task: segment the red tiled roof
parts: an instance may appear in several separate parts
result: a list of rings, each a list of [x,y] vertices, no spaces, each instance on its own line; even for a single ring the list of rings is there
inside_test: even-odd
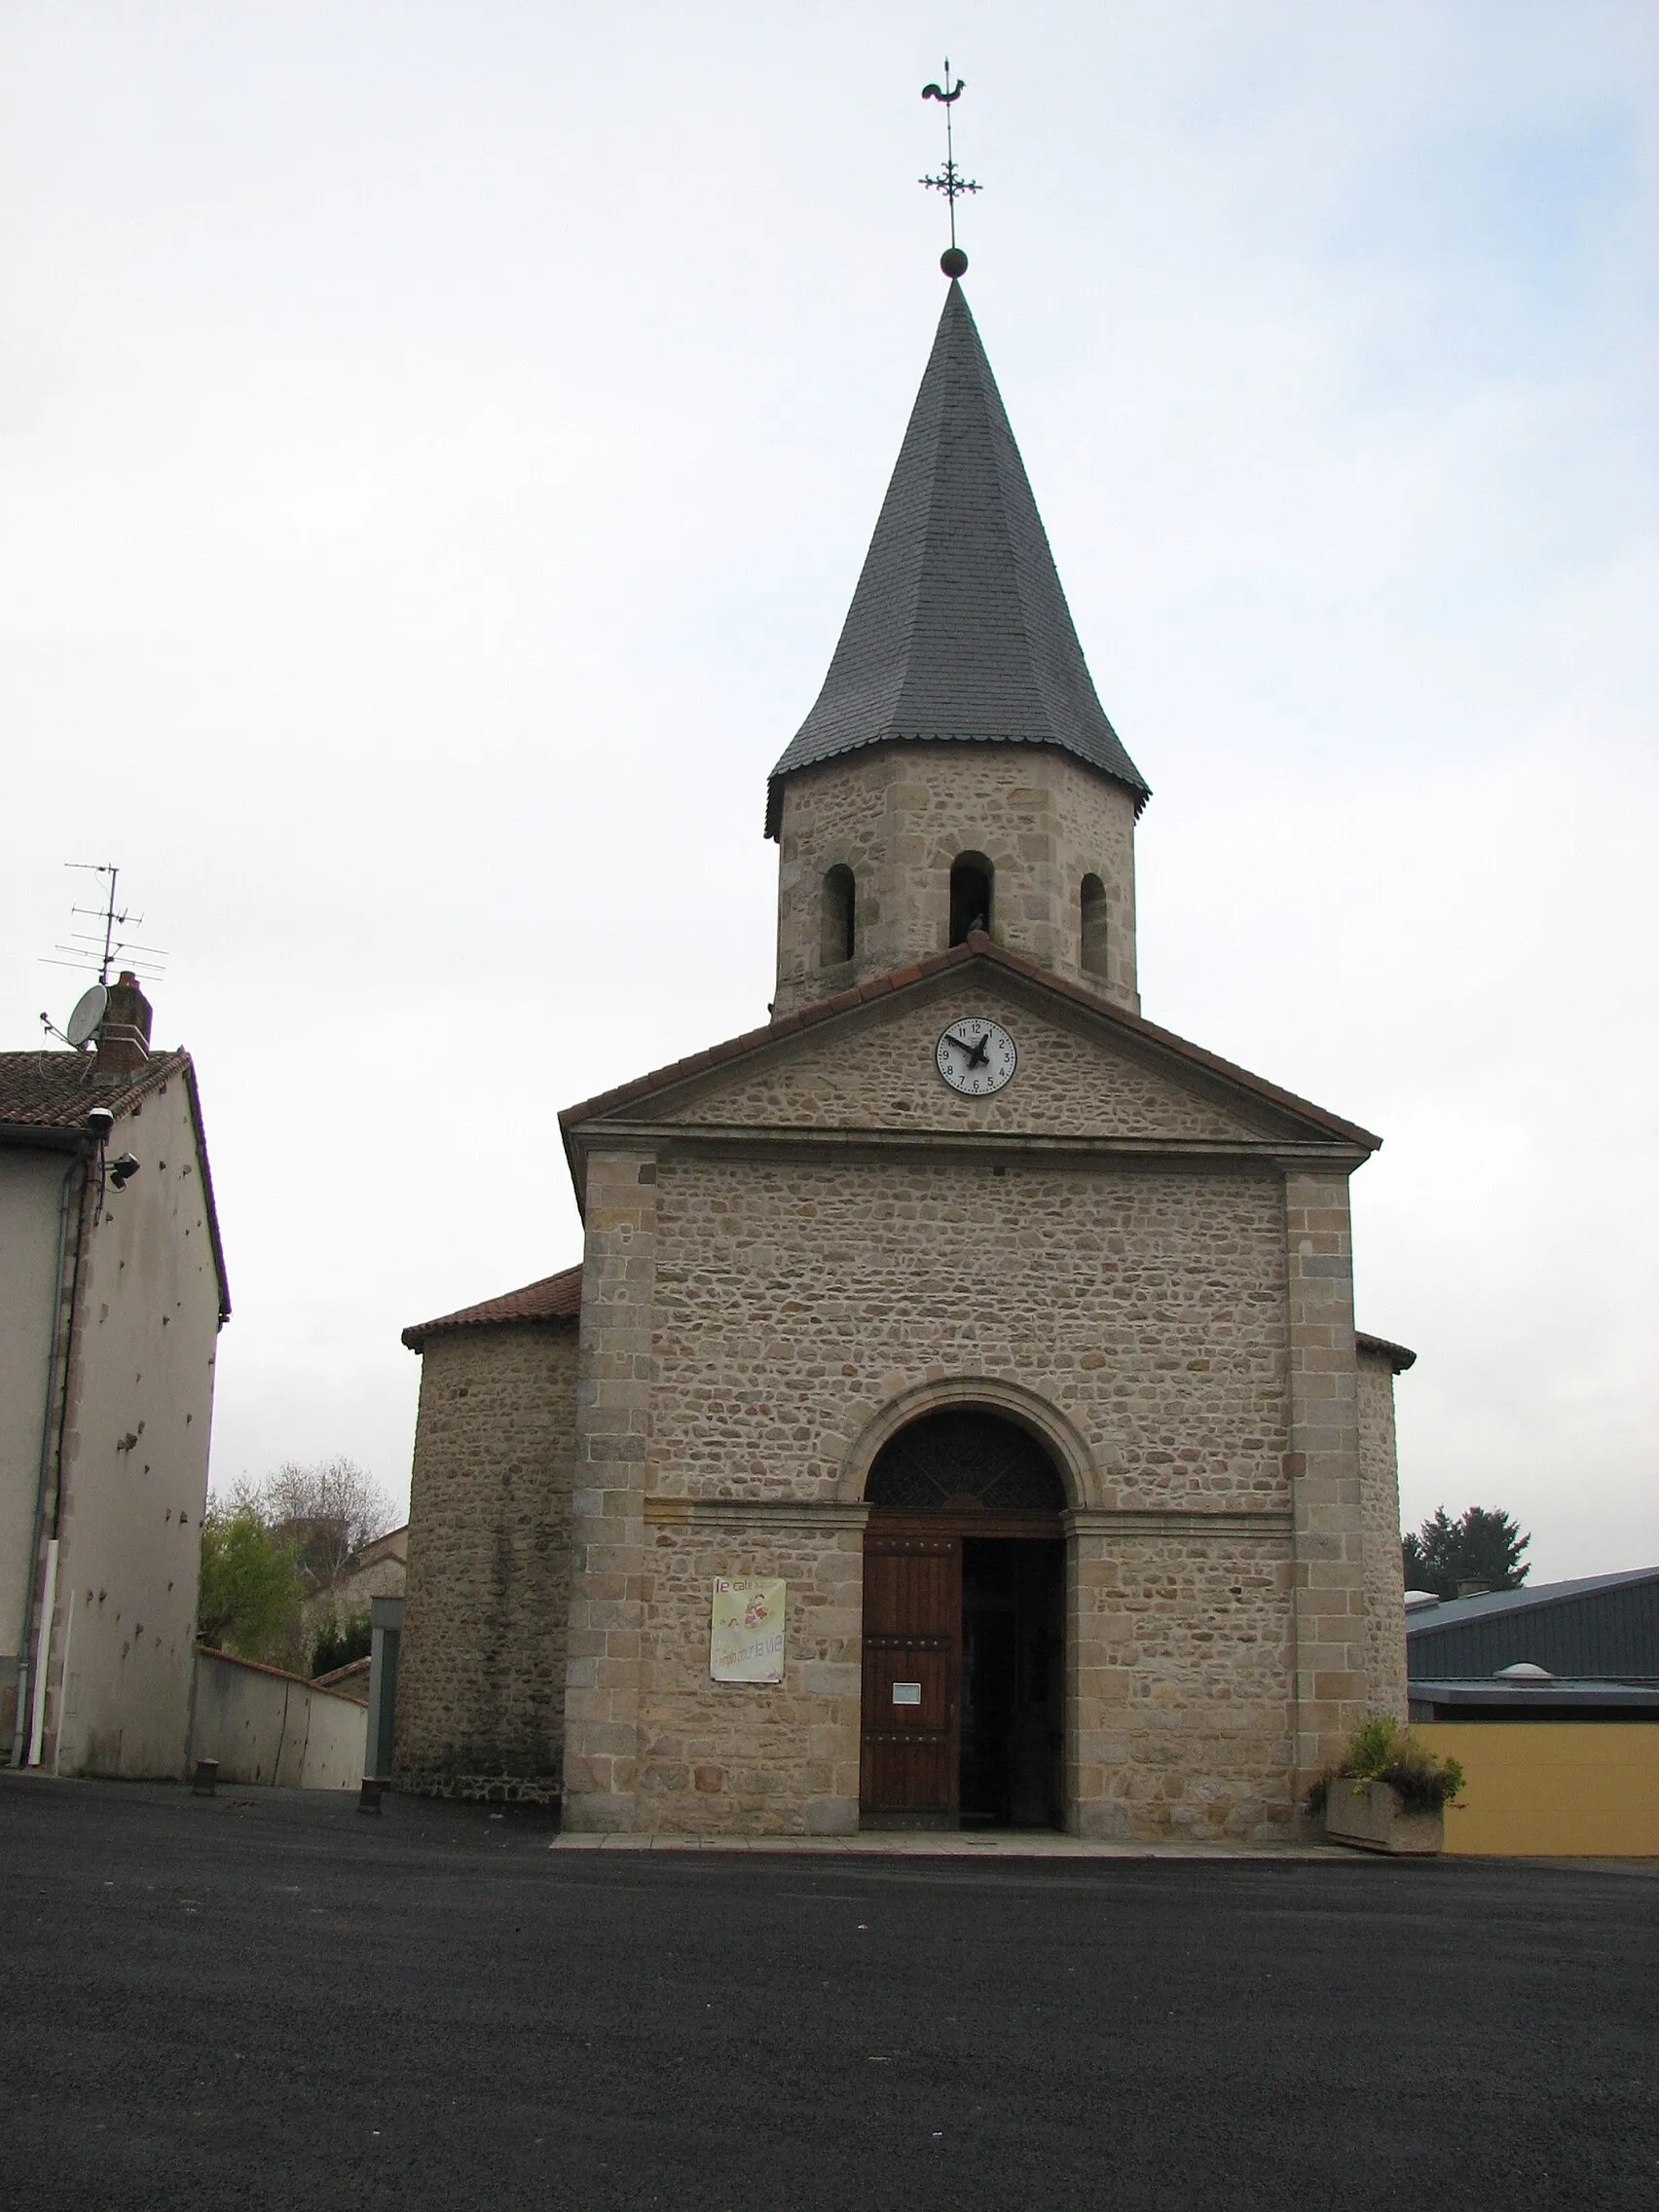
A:
[[[1382,1138],[1214,1054],[993,943],[987,935],[976,931],[966,942],[883,977],[867,981],[565,1110],[558,1118],[565,1133],[595,1117],[737,1060],[751,1052],[977,959],[1047,991],[1209,1075],[1217,1077],[1290,1115],[1317,1124],[1325,1133],[1370,1152],[1380,1149]]]
[[[361,1704],[367,1701],[353,1698],[350,1690],[336,1685],[336,1674],[314,1678],[305,1677],[268,1664],[248,1660],[233,1652],[199,1640],[197,1647],[199,1653],[232,1666],[332,1695],[346,1697],[348,1701]]]
[[[28,1129],[73,1130],[81,1128],[91,1108],[103,1105],[119,1115],[188,1065],[188,1057],[182,1051],[156,1054],[137,1070],[120,1073],[100,1072],[96,1053],[54,1050],[0,1053],[0,1126],[18,1132]]]
[[[579,1319],[582,1269],[577,1266],[493,1299],[403,1330],[400,1341],[412,1350],[420,1351],[428,1338],[461,1328]]]
[[[155,1053],[138,1069],[115,1073],[99,1070],[96,1053],[36,1051],[0,1053],[0,1139],[26,1145],[35,1136],[44,1144],[70,1150],[92,1108],[102,1105],[121,1118],[175,1077],[185,1084],[199,1158],[206,1218],[219,1286],[221,1323],[229,1318],[232,1305],[194,1065],[184,1050]]]
[[[1387,1358],[1396,1376],[1415,1364],[1418,1355],[1415,1351],[1389,1341],[1361,1332],[1356,1332],[1356,1346],[1361,1352]]]
[[[364,1656],[310,1679],[310,1687],[327,1691],[366,1705],[369,1678],[372,1662],[370,1656]]]

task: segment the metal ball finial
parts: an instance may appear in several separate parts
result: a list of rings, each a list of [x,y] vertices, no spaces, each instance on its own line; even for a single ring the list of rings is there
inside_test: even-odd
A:
[[[940,259],[941,271],[948,278],[955,280],[964,275],[969,265],[967,253],[953,244],[945,250]]]

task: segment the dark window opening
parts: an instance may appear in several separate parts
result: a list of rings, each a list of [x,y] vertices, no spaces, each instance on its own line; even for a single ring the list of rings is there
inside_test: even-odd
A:
[[[870,1505],[909,1512],[946,1511],[968,1509],[1018,1513],[1059,1513],[1066,1505],[1065,1490],[1046,1449],[1027,1431],[1001,1416],[977,1407],[941,1409],[902,1428],[875,1456],[865,1495]]]
[[[1108,914],[1106,895],[1102,880],[1091,872],[1083,878],[1081,890],[1081,966],[1085,973],[1100,977],[1108,975]]]
[[[959,856],[952,866],[950,877],[950,926],[949,944],[963,944],[972,931],[977,930],[989,933],[991,928],[993,869],[990,861],[982,854],[967,853]]]
[[[855,955],[855,924],[856,891],[852,869],[838,863],[828,870],[824,879],[821,923],[820,965],[827,968],[851,961]]]

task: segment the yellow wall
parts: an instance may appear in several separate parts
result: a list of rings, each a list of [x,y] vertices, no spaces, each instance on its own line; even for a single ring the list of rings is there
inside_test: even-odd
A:
[[[1465,1772],[1465,1790],[1446,1814],[1446,1850],[1449,1855],[1541,1856],[1659,1856],[1659,1724],[1487,1722],[1419,1724],[1411,1732],[1439,1756],[1456,1758]]]

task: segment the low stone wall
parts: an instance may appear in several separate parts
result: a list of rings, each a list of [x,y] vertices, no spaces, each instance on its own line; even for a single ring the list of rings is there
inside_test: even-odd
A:
[[[356,1789],[364,1774],[368,1710],[355,1700],[318,1688],[297,1677],[204,1647],[198,1647],[190,1760],[216,1759],[222,1782],[304,1788]]]

